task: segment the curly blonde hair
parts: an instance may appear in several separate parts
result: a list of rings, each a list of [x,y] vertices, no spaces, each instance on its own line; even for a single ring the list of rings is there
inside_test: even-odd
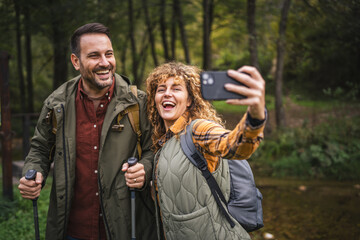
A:
[[[146,87],[148,104],[147,105],[147,111],[149,119],[153,127],[153,133],[152,138],[154,151],[158,151],[159,147],[157,143],[159,139],[166,131],[163,119],[162,119],[157,110],[155,103],[155,95],[159,84],[166,82],[166,80],[172,77],[176,80],[184,82],[192,103],[187,109],[188,115],[188,124],[190,124],[192,119],[205,119],[214,121],[223,126],[224,124],[222,120],[218,115],[216,111],[210,103],[202,98],[200,90],[200,69],[195,66],[187,65],[177,62],[168,62],[157,67],[151,72],[146,80],[147,89]]]

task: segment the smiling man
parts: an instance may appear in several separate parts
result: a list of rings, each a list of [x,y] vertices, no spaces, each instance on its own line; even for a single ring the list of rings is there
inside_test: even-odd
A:
[[[138,91],[136,96],[131,92],[128,79],[115,73],[116,63],[108,28],[98,23],[91,23],[78,28],[71,38],[71,62],[80,75],[62,85],[46,99],[32,140],[30,153],[26,158],[23,173],[31,169],[38,171],[35,181],[22,178],[18,187],[22,196],[28,199],[34,199],[40,195],[41,187],[48,175],[51,164],[54,163],[54,172],[46,232],[46,239],[130,239],[131,228],[130,197],[128,187],[138,189],[136,209],[136,239],[155,239],[154,205],[148,190],[152,168],[153,155],[151,149],[151,130],[146,113],[146,97],[144,92]],[[138,163],[131,167],[125,162],[132,156],[140,157],[137,152],[137,135],[133,130],[125,110],[134,104],[139,104],[142,156]],[[119,123],[117,119],[119,115],[125,115]],[[120,124],[122,128],[115,128]]]

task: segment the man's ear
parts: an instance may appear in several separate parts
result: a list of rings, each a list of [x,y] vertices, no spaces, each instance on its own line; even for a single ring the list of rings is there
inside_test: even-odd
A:
[[[80,60],[76,55],[72,53],[71,56],[71,61],[76,71],[77,69],[77,72],[80,68]]]

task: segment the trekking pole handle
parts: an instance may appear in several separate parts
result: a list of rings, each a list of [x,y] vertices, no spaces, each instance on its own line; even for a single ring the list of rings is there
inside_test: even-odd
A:
[[[25,179],[28,180],[35,180],[37,172],[36,170],[31,169],[27,171],[25,175]]]
[[[139,160],[135,157],[129,157],[127,162],[128,162],[129,167],[134,166],[138,161]],[[134,188],[130,188],[130,190],[134,190]]]
[[[138,160],[136,157],[130,157],[128,160],[129,167],[130,167],[136,164]]]
[[[28,180],[33,180],[35,181],[37,173],[37,171],[32,169],[31,169],[27,171],[25,175],[25,179]],[[34,201],[35,201],[39,198],[34,198],[36,199],[31,199]]]

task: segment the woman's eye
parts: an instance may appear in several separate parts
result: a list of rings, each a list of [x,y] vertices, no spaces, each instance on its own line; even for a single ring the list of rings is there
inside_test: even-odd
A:
[[[158,89],[157,92],[163,92],[165,90],[163,89]]]

